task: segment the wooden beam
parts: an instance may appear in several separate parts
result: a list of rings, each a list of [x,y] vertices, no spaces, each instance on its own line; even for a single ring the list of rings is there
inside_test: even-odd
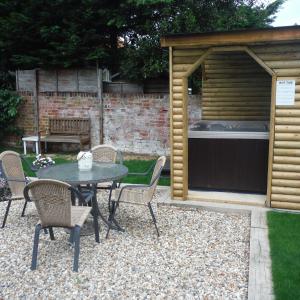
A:
[[[188,195],[188,114],[187,110],[188,102],[188,81],[187,77],[184,77],[183,80],[183,190],[183,200],[186,200]]]
[[[211,49],[207,49],[202,56],[200,56],[198,60],[192,65],[191,66],[185,73],[184,75],[183,73],[183,77],[187,78],[200,66],[207,56],[211,54],[212,53],[212,49],[210,48]]]
[[[272,182],[273,163],[274,147],[275,123],[275,108],[276,108],[275,104],[276,100],[276,83],[277,79],[276,75],[273,75],[272,78],[271,100],[270,111],[270,119],[269,132],[270,130],[269,137],[269,149],[268,164],[268,168],[267,189],[267,196],[266,205],[270,207],[271,206]]]
[[[173,199],[174,195],[174,190],[173,183],[174,185],[173,179],[174,175],[173,164],[173,151],[174,147],[173,142],[173,51],[172,47],[169,47],[169,103],[170,107],[169,111],[170,127],[170,165],[171,193],[171,199]]]
[[[290,26],[288,27],[267,28],[261,29],[241,30],[225,32],[199,33],[193,34],[171,35],[161,37],[161,46],[165,47],[174,46],[172,47],[181,46],[189,47],[194,46],[198,46],[235,45],[242,44],[272,42],[289,41],[293,42],[299,40],[300,40],[300,26]]]
[[[242,52],[246,51],[246,48],[248,47],[242,46],[220,46],[218,47],[213,47],[211,48],[213,52],[240,52],[238,51]]]
[[[274,70],[273,70],[265,64],[265,62],[256,55],[252,50],[247,47],[245,47],[245,51],[263,68],[272,76],[276,75],[275,74]]]

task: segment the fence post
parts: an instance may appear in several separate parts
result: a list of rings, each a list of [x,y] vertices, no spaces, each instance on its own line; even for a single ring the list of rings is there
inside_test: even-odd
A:
[[[39,74],[38,69],[36,69],[34,70],[35,78],[35,82],[33,91],[34,105],[35,132],[38,138],[38,153],[41,153],[41,148],[40,133],[39,114]]]
[[[99,68],[99,65],[97,61],[97,98],[99,102],[100,126],[100,144],[103,144],[104,142],[104,137],[103,128],[104,118],[103,99],[103,76],[102,69]]]

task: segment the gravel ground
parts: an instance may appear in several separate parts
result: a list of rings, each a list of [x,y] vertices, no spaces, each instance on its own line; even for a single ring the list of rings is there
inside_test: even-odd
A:
[[[28,205],[26,217],[20,217],[23,201],[13,203],[5,229],[0,229],[0,299],[175,299],[245,299],[247,295],[249,255],[250,216],[246,214],[220,213],[205,210],[187,209],[158,205],[158,219],[161,236],[158,240],[150,216],[146,208],[133,206],[121,206],[117,218],[122,226],[126,229],[126,233],[112,231],[108,240],[104,238],[106,231],[105,227],[101,226],[101,244],[96,244],[93,236],[82,236],[81,241],[81,250],[78,274],[71,272],[73,253],[67,242],[68,234],[62,229],[54,229],[56,241],[50,241],[49,235],[41,234],[38,262],[38,270],[30,271],[33,232],[37,217],[33,204]],[[1,221],[6,203],[0,203]],[[105,208],[105,202],[99,204]]]

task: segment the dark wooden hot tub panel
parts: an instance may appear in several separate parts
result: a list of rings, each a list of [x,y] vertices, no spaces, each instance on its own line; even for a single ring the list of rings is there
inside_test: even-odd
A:
[[[207,189],[228,191],[261,193],[265,194],[267,189],[268,153],[268,140],[227,139],[212,139],[190,138],[188,155],[189,159],[189,189]]]

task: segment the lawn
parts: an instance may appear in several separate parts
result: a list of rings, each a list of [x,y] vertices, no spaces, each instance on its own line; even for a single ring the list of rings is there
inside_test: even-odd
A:
[[[124,165],[128,166],[129,173],[143,173],[147,171],[154,162],[154,160],[125,160]],[[129,175],[124,178],[122,182],[126,183],[145,184],[150,183],[152,173],[152,169],[147,176],[135,175]],[[75,154],[72,155],[68,154],[59,153],[49,155],[54,159],[56,164],[68,163],[74,161],[73,156],[74,158]],[[31,177],[35,177],[37,175],[30,169],[30,165],[35,159],[35,154],[30,154],[26,156],[27,163],[23,161],[23,167],[26,175]],[[170,185],[170,178],[162,177],[159,182],[159,185],[168,186]],[[19,148],[13,149],[12,148],[8,149],[0,146],[0,153],[5,150],[11,150],[19,152],[21,151]]]
[[[272,267],[273,286],[276,299],[300,299],[300,214],[283,213],[275,212],[268,212],[267,219],[268,217],[269,237],[270,245],[271,249]]]

